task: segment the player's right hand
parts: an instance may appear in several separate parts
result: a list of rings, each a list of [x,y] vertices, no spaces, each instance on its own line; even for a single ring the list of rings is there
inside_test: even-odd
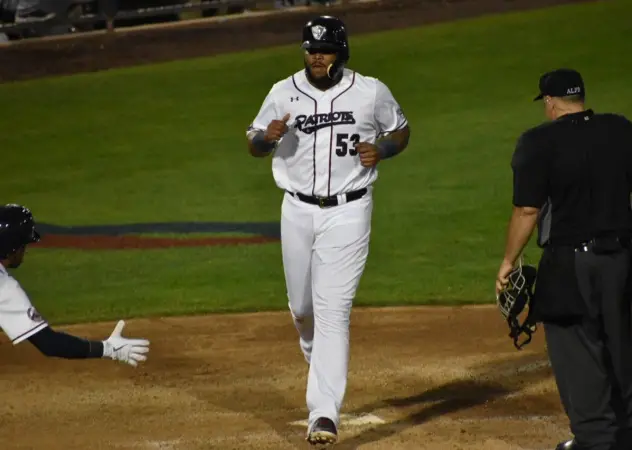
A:
[[[120,320],[117,324],[114,330],[107,340],[103,341],[104,351],[103,358],[109,357],[114,360],[122,361],[135,367],[141,362],[146,361],[147,357],[145,355],[149,350],[149,341],[144,339],[130,339],[121,337],[121,333],[125,325],[124,321]]]
[[[275,142],[279,140],[286,134],[289,129],[287,123],[290,118],[290,114],[288,113],[280,120],[273,120],[268,126],[266,131],[264,135],[264,140],[270,143]]]

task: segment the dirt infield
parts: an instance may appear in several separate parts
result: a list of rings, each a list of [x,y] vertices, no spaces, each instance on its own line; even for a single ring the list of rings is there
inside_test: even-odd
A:
[[[190,26],[183,26],[121,31],[112,34],[98,33],[77,38],[34,41],[25,40],[18,44],[0,48],[0,82],[19,80],[53,75],[66,74],[203,56],[282,44],[299,43],[301,26],[316,13],[336,14],[346,21],[350,33],[357,34],[476,16],[488,13],[520,10],[589,0],[384,0],[376,3],[359,4],[348,7],[318,7],[293,13],[277,14],[269,16],[197,23]]]
[[[168,449],[189,450],[216,449],[307,449],[304,439],[306,365],[299,349],[297,336],[288,312],[183,318],[129,320],[124,335],[151,339],[151,354],[146,364],[136,369],[109,361],[69,361],[46,359],[26,343],[13,348],[4,336],[0,341],[1,387],[2,391],[0,449]],[[350,377],[338,450],[365,449],[387,450],[414,449],[476,450],[549,449],[567,435],[566,424],[550,374],[540,330],[525,350],[516,351],[507,337],[507,329],[495,307],[431,308],[357,309],[352,312]],[[62,329],[91,338],[102,338],[110,334],[114,323],[66,327]]]

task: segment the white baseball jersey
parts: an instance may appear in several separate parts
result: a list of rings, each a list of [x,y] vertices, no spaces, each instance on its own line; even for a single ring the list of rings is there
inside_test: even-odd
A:
[[[248,131],[257,130],[265,131],[272,120],[280,120],[287,114],[291,114],[288,123],[289,131],[280,141],[273,155],[272,166],[273,176],[278,187],[287,191],[323,197],[346,193],[370,186],[377,179],[377,168],[364,168],[353,146],[360,142],[374,143],[378,138],[405,127],[408,123],[398,103],[387,86],[378,79],[345,69],[342,79],[337,85],[323,92],[310,84],[303,70],[273,85]]]
[[[0,327],[11,340],[14,345],[23,341],[40,331],[48,325],[32,305],[28,297],[17,281],[7,273],[6,269],[0,264]]]

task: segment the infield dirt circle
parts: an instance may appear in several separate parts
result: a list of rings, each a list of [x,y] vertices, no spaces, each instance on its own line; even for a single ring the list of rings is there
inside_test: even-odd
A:
[[[43,358],[29,343],[13,347],[4,337],[0,343],[1,388],[2,392],[0,449],[187,449],[308,449],[304,439],[306,367],[289,314],[281,312],[129,321],[123,335],[151,339],[150,359],[138,369],[108,360],[68,361]],[[383,309],[355,309],[352,314],[350,376],[338,449],[466,449],[471,450],[550,449],[568,433],[547,361],[541,329],[525,349],[516,351],[507,336],[507,328],[495,307],[480,307],[430,307]],[[114,323],[62,327],[73,333],[98,340],[112,332]]]

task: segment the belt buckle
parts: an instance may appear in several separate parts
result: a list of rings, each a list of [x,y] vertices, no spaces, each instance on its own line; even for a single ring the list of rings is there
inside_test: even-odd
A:
[[[323,197],[319,197],[318,200],[318,205],[322,210],[322,208],[326,208],[325,202],[326,198]]]
[[[577,245],[574,249],[574,250],[576,253],[581,252],[587,252],[589,251],[589,247],[592,243],[592,240],[591,240],[580,243],[578,246]]]

